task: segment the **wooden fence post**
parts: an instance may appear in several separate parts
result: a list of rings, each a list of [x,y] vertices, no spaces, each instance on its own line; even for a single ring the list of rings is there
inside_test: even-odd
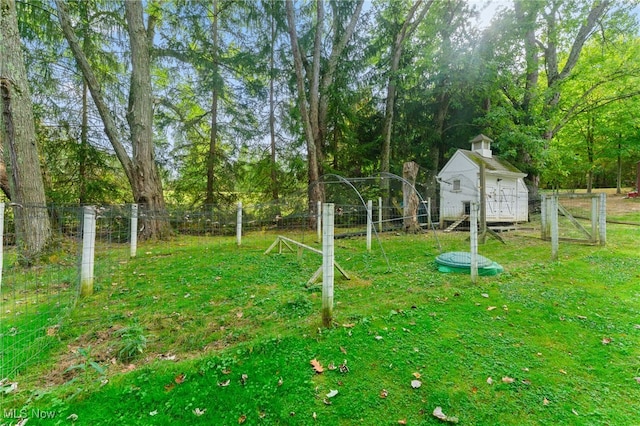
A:
[[[135,257],[137,252],[137,242],[138,220],[138,204],[132,204],[131,207],[130,233],[130,257]]]
[[[607,232],[606,231],[606,194],[601,192],[600,197],[600,202],[599,225],[599,231],[600,245],[605,247],[607,238],[606,236]]]
[[[321,201],[317,201],[316,223],[317,231],[317,238],[318,242],[322,242],[322,203]]]
[[[93,292],[94,270],[95,243],[96,231],[96,209],[92,206],[85,206],[83,209],[83,223],[81,271],[80,278],[81,278],[80,287],[80,297],[90,296]]]
[[[322,322],[325,327],[330,327],[332,320],[334,280],[334,203],[325,203],[323,206],[323,227],[322,250],[323,255],[322,272],[323,276],[322,289]]]
[[[598,213],[598,203],[599,199],[596,197],[592,197],[591,200],[591,237],[590,241],[594,244],[598,238],[598,222],[599,218]]]
[[[541,239],[546,241],[549,237],[548,226],[548,199],[543,193],[541,196],[541,212],[540,216],[541,224]]]
[[[242,203],[240,200],[237,205],[236,231],[236,234],[237,246],[240,246],[242,242]]]
[[[558,204],[559,200],[557,195],[553,195],[550,199],[549,214],[550,212],[551,230],[552,260],[557,262],[558,258],[559,242],[558,211]]]
[[[383,229],[383,204],[382,197],[378,197],[378,232],[382,233]]]
[[[367,213],[366,236],[366,248],[367,252],[371,252],[372,238],[372,216],[373,212],[372,207],[372,200],[368,200],[367,205]]]
[[[479,177],[480,181],[480,189],[479,193],[480,203],[480,234],[479,238],[481,244],[485,244],[486,240],[487,228],[487,219],[486,206],[487,202],[486,197],[486,174],[485,163],[482,161],[480,161],[480,173]]]
[[[5,203],[0,203],[0,294],[2,286],[3,264],[3,260],[4,254],[3,250],[4,242],[4,227],[5,207]]]
[[[470,269],[471,279],[474,284],[477,283],[478,277],[478,213],[479,207],[477,203],[473,202],[470,207]]]

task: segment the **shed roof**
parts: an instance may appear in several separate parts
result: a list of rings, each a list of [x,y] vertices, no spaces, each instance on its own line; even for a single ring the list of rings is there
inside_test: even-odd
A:
[[[483,162],[487,171],[500,172],[511,174],[519,174],[525,176],[527,176],[514,166],[505,160],[494,157],[487,158],[474,151],[459,149],[458,151],[464,155],[472,161],[479,166]]]

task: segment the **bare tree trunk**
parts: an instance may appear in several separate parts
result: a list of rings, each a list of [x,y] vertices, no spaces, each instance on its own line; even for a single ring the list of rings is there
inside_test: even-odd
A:
[[[86,179],[86,163],[88,147],[88,89],[86,83],[83,78],[82,105],[82,111],[81,134],[78,161],[78,196],[79,204],[82,205],[86,204],[87,200]]]
[[[271,166],[270,172],[272,200],[278,202],[279,196],[277,175],[276,150],[275,114],[274,84],[275,76],[275,44],[277,33],[276,34],[275,18],[272,13],[270,20],[271,32],[271,40],[269,66],[269,124],[270,144]],[[277,215],[281,212],[278,210]]]
[[[143,223],[145,237],[160,238],[166,237],[169,230],[168,222],[163,218],[165,207],[161,180],[155,159],[155,149],[153,141],[153,106],[150,64],[150,46],[152,39],[148,38],[143,19],[143,13],[142,2],[134,1],[126,1],[124,5],[130,44],[132,69],[129,96],[129,110],[127,114],[127,121],[129,125],[133,152],[134,174],[135,178],[134,193],[135,201],[148,209],[152,216]]]
[[[9,181],[5,162],[4,157],[4,145],[2,131],[0,131],[0,188],[6,197],[11,201],[11,193]],[[2,120],[0,117],[0,123]]]
[[[391,53],[391,62],[387,87],[387,92],[385,108],[385,117],[383,127],[383,137],[382,154],[380,171],[388,173],[390,170],[391,140],[394,114],[394,108],[396,93],[396,80],[404,44],[407,39],[410,38],[426,15],[434,0],[430,0],[423,4],[423,0],[417,0],[410,9],[405,20],[395,38]],[[381,180],[381,185],[386,198],[388,198],[388,179]],[[414,17],[419,9],[420,11],[414,20]]]
[[[134,202],[140,204],[145,213],[140,215],[142,238],[165,238],[169,232],[169,223],[164,219],[165,205],[161,181],[155,160],[152,120],[153,114],[150,69],[150,47],[153,41],[154,17],[149,17],[148,30],[144,27],[142,3],[137,1],[128,1],[124,3],[131,50],[131,62],[132,68],[128,107],[126,117],[129,127],[132,150],[131,158],[120,138],[120,133],[110,109],[107,105],[99,83],[85,53],[81,48],[72,26],[65,2],[61,0],[55,0],[61,27],[76,61],[89,88],[94,102],[104,124],[105,131],[129,181],[133,194]]]
[[[18,206],[15,210],[16,228],[20,249],[25,261],[29,263],[33,257],[42,251],[51,236],[51,229],[47,212],[43,178],[40,165],[36,139],[31,97],[26,74],[18,29],[15,0],[0,0],[0,138],[5,145],[6,163],[9,168],[11,200]]]
[[[212,60],[212,73],[214,81],[212,87],[211,116],[211,128],[208,153],[206,162],[207,166],[207,184],[205,202],[206,205],[212,205],[214,202],[215,167],[216,151],[216,147],[218,136],[218,127],[217,123],[218,115],[219,79],[218,48],[218,19],[217,15],[218,9],[218,0],[214,0],[213,5],[212,28],[211,26],[212,46],[211,50]]]
[[[415,182],[419,169],[419,165],[412,161],[404,163],[403,168],[403,177],[406,182],[403,182],[404,226],[405,231],[413,233],[417,232],[420,228],[417,217],[419,200],[415,190]]]
[[[594,160],[594,121],[592,117],[589,117],[587,124],[586,145],[588,163],[587,180],[586,190],[588,194],[592,193],[593,184]]]
[[[298,100],[307,148],[308,172],[308,197],[310,216],[310,226],[315,228],[317,201],[324,201],[324,190],[319,180],[322,173],[323,147],[326,130],[326,119],[328,107],[328,99],[326,93],[333,82],[338,61],[348,42],[352,36],[363,5],[364,0],[359,0],[351,17],[348,24],[340,36],[334,33],[332,49],[328,59],[323,67],[321,43],[323,35],[324,19],[324,1],[317,0],[313,55],[311,69],[305,72],[303,65],[303,55],[299,46],[292,0],[286,0],[285,4],[296,77]],[[309,94],[307,98],[306,83],[309,87]],[[338,31],[338,26],[334,25],[334,31]]]

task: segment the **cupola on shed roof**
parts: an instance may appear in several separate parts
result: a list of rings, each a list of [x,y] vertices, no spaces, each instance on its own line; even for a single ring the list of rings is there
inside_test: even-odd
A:
[[[474,138],[470,141],[472,145],[472,151],[477,153],[486,158],[492,158],[491,142],[494,142],[490,138],[482,134],[480,134]]]

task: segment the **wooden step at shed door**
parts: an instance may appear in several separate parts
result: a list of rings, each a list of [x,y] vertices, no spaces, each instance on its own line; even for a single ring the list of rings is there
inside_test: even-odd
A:
[[[444,232],[450,232],[454,230],[456,228],[463,222],[469,219],[469,215],[465,215],[467,214],[463,215],[457,220],[444,230]]]

